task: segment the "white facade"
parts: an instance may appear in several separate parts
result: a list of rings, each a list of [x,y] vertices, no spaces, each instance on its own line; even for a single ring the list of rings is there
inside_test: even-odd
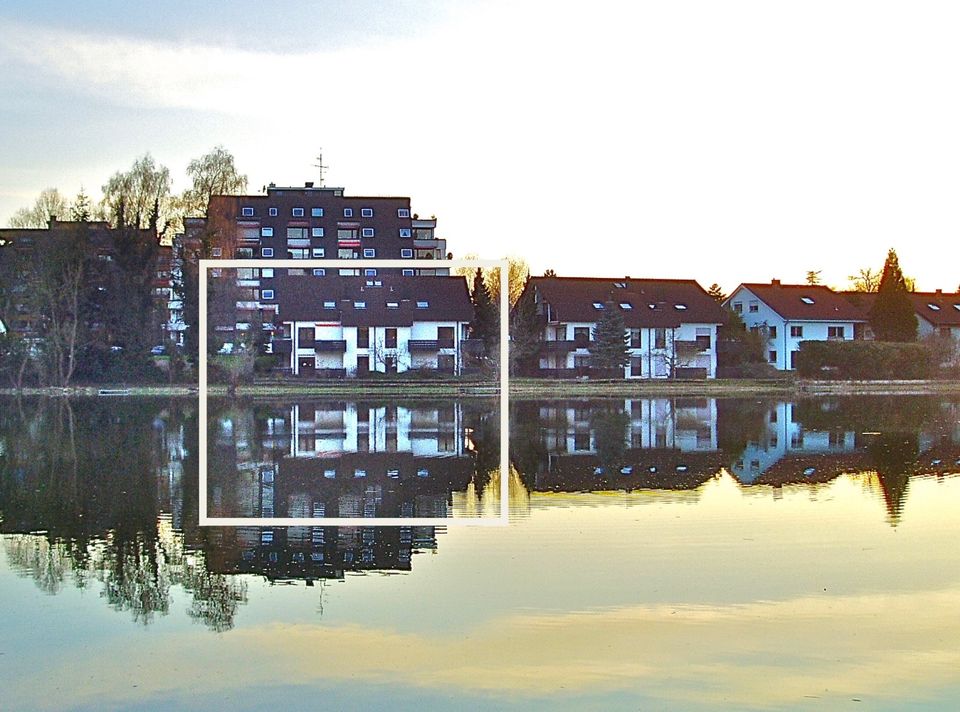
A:
[[[855,321],[847,319],[828,320],[820,319],[785,319],[746,286],[739,286],[727,300],[726,305],[739,315],[750,330],[758,330],[765,335],[764,344],[764,354],[768,363],[780,370],[791,370],[795,368],[795,354],[803,341],[853,340],[855,336]]]

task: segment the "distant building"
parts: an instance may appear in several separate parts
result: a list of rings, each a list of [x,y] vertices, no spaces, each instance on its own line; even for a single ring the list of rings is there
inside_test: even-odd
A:
[[[802,341],[849,340],[863,338],[866,319],[861,309],[853,305],[841,294],[821,285],[785,285],[775,279],[768,283],[752,283],[739,285],[723,304],[740,316],[747,327],[762,334],[768,363],[781,370],[796,369],[796,355]]]
[[[918,322],[918,337],[922,338],[934,335],[950,338],[954,341],[954,361],[960,356],[960,292],[953,293],[937,290],[933,292],[909,292],[908,296],[913,306]],[[864,319],[869,319],[869,314],[876,298],[876,293],[844,292],[844,296],[859,310]],[[872,331],[867,324],[864,338],[873,338]]]
[[[305,271],[303,275],[291,274],[292,270],[265,270],[261,271],[260,300],[265,307],[275,304],[277,311],[270,351],[283,356],[285,369],[296,375],[317,375],[326,377],[361,376],[375,372],[394,373],[423,369],[458,375],[462,369],[463,346],[474,313],[464,277],[404,277],[395,275],[371,277],[344,277]]]
[[[717,329],[726,319],[718,303],[693,280],[534,277],[526,288],[533,291],[538,315],[542,321],[541,342],[538,368],[540,375],[567,376],[590,373],[593,332],[604,310],[610,308],[619,310],[625,321],[629,360],[624,373],[625,378],[716,377]]]

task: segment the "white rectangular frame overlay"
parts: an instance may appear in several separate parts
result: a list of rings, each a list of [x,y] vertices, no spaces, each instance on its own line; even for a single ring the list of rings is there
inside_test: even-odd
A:
[[[462,259],[458,260],[369,259],[359,260],[303,259],[200,259],[199,264],[199,406],[198,413],[199,481],[199,526],[504,526],[509,524],[508,498],[509,478],[509,267],[507,260]],[[500,509],[498,517],[460,517],[440,518],[418,517],[360,517],[300,518],[262,517],[207,517],[207,473],[208,459],[207,416],[207,366],[207,274],[209,269],[264,268],[278,269],[301,268],[359,269],[370,268],[417,269],[500,268],[500,473]]]

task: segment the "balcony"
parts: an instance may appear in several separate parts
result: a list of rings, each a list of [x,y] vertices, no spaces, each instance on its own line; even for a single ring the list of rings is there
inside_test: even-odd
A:
[[[454,348],[454,341],[451,337],[446,339],[428,340],[412,340],[408,341],[408,348],[410,352],[418,351],[421,352],[426,351],[435,352],[441,349],[450,349]]]
[[[540,343],[542,353],[568,353],[578,348],[588,348],[589,342],[585,340],[547,340]]]
[[[312,343],[317,353],[344,353],[346,349],[346,342],[343,340],[317,340]],[[301,344],[301,346],[306,347],[306,344]]]
[[[702,336],[692,340],[675,340],[674,345],[678,353],[682,352],[685,353],[710,351],[711,344],[709,336]]]
[[[272,348],[272,353],[277,354],[290,354],[292,350],[292,339],[275,339],[271,342]]]

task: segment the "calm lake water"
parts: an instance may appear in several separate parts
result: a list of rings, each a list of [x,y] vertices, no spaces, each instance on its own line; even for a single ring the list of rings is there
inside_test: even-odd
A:
[[[713,398],[517,402],[511,410],[508,526],[459,526],[460,519],[489,520],[500,512],[499,437],[495,400],[211,402],[207,435],[206,503],[209,516],[317,519],[308,526],[199,527],[199,427],[195,402],[121,399],[0,401],[0,708],[13,710],[190,709],[820,709],[957,709],[960,688],[960,400],[924,397],[866,397],[781,401]],[[379,517],[413,518],[410,526],[372,527]],[[357,518],[356,526],[322,526],[331,517]],[[420,517],[446,519],[448,526],[419,526]]]

